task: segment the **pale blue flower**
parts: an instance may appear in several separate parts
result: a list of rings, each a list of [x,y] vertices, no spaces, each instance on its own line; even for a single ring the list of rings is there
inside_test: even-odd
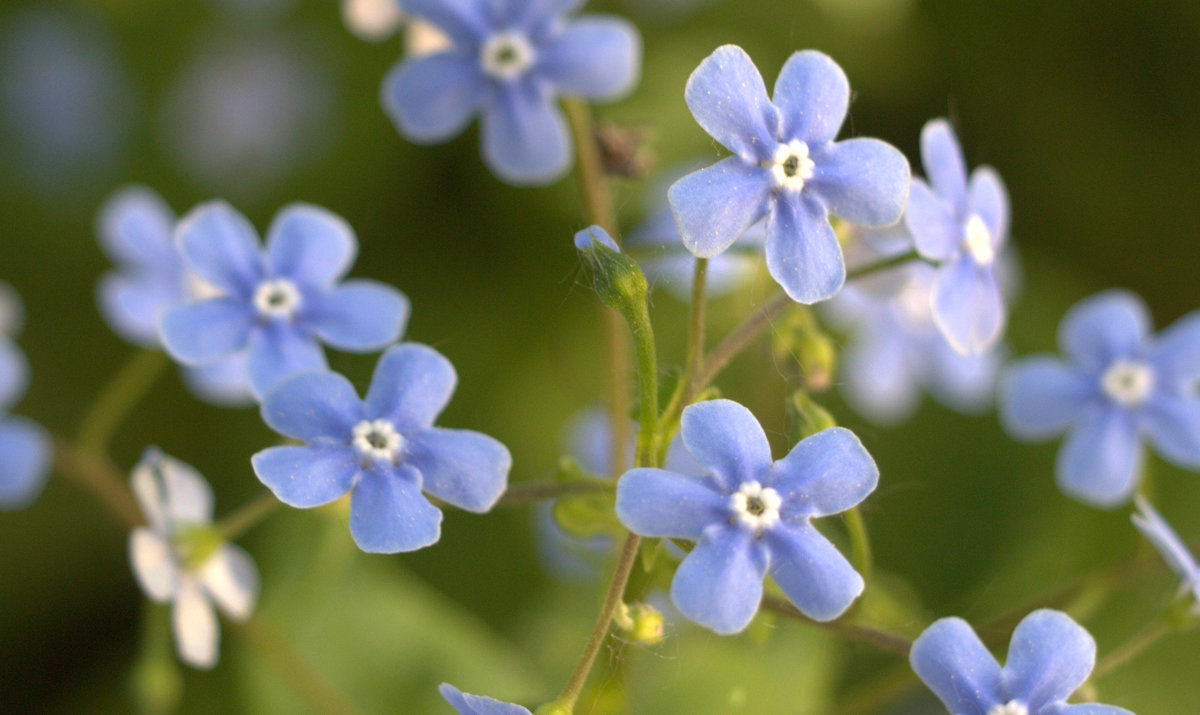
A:
[[[51,465],[51,441],[44,429],[30,420],[6,414],[23,396],[29,382],[29,366],[23,353],[10,339],[19,329],[23,312],[18,296],[5,283],[0,283],[0,346],[0,510],[23,508],[33,502],[41,492]]]
[[[531,710],[521,706],[496,700],[490,697],[474,695],[464,693],[448,683],[442,683],[439,687],[439,692],[446,701],[461,715],[531,715]]]
[[[1139,495],[1134,498],[1138,511],[1131,516],[1132,522],[1155,547],[1171,569],[1181,580],[1180,592],[1189,593],[1193,601],[1193,613],[1200,616],[1200,566],[1178,535],[1146,499]]]
[[[1095,704],[1068,705],[1066,699],[1086,681],[1095,663],[1096,645],[1090,634],[1064,613],[1050,610],[1037,610],[1025,617],[1013,632],[1006,665],[1002,668],[980,640],[968,623],[958,618],[943,618],[927,628],[913,644],[909,660],[917,675],[941,700],[952,715],[1133,715],[1120,707]]]
[[[773,98],[768,98],[762,78],[744,49],[726,44],[703,61],[688,80],[684,98],[700,126],[735,155],[675,182],[668,194],[684,245],[698,257],[712,258],[726,250],[755,223],[767,216],[766,259],[769,273],[794,300],[808,304],[829,298],[842,286],[846,275],[843,254],[828,217],[832,214],[858,224],[875,226],[893,224],[900,218],[910,188],[909,163],[897,149],[879,140],[863,138],[834,142],[845,119],[849,101],[849,84],[841,68],[829,57],[812,49],[792,54],[777,79]]]
[[[1095,506],[1109,508],[1125,502],[1135,490],[1143,462],[1143,439],[1148,440],[1160,455],[1183,468],[1200,471],[1200,311],[1184,317],[1156,337],[1151,335],[1151,320],[1145,305],[1133,293],[1111,290],[1084,300],[1072,308],[1060,324],[1058,342],[1066,358],[1035,356],[1015,362],[1002,381],[1000,396],[1001,417],[1008,431],[1020,439],[1045,440],[1067,431],[1067,437],[1058,453],[1056,472],[1059,487],[1068,495]]]

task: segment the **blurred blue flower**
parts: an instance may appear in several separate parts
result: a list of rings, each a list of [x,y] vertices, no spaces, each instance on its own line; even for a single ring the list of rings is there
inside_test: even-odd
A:
[[[622,19],[607,17],[567,18],[583,1],[475,0],[404,0],[405,11],[438,27],[454,42],[448,50],[402,61],[385,78],[382,89],[382,103],[402,135],[414,142],[433,144],[457,136],[477,113],[481,116],[482,155],[486,164],[500,179],[516,185],[549,183],[563,175],[571,165],[573,152],[564,116],[557,106],[557,96],[571,95],[593,100],[614,100],[632,91],[640,71],[640,39],[634,27]]]
[[[913,644],[909,660],[917,675],[941,700],[952,715],[1133,715],[1120,707],[1096,704],[1068,705],[1065,700],[1086,681],[1095,663],[1096,644],[1090,634],[1064,613],[1042,609],[1027,615],[1013,632],[1006,664],[1002,669],[966,621],[958,618],[944,618],[929,626]]]
[[[521,706],[496,700],[490,697],[467,694],[460,691],[449,683],[442,683],[439,687],[439,692],[446,701],[461,715],[531,715],[531,711]]]
[[[178,655],[182,661],[196,668],[207,669],[216,665],[219,648],[219,630],[214,606],[236,621],[245,621],[253,610],[259,587],[259,576],[253,560],[241,547],[201,537],[201,531],[212,532],[213,496],[210,486],[194,468],[151,447],[130,476],[132,489],[148,525],[132,529],[129,540],[129,554],[135,578],[148,598],[159,603],[172,603],[172,622]]]
[[[879,474],[875,464],[853,433],[841,428],[829,428],[798,443],[784,459],[772,463],[770,447],[761,426],[746,408],[727,399],[690,405],[682,414],[681,435],[687,450],[706,471],[701,479],[665,469],[634,469],[623,475],[618,485],[616,511],[624,526],[641,536],[685,539],[698,543],[676,570],[671,589],[672,600],[684,616],[721,634],[737,633],[747,626],[759,607],[764,576],[769,573],[791,602],[807,616],[824,622],[840,616],[863,590],[864,581],[837,549],[810,524],[811,518],[837,514],[858,504],[875,488]]]
[[[945,120],[937,119],[926,123],[921,136],[921,155],[929,183],[914,178],[906,212],[906,222],[921,255],[942,263],[934,286],[933,309],[935,321],[955,349],[965,354],[982,352],[999,341],[1005,321],[1005,309],[1001,289],[995,271],[996,259],[1007,239],[1010,212],[1007,192],[998,174],[989,167],[977,168],[968,179],[962,151],[951,127]]]
[[[428,346],[409,343],[391,347],[379,361],[365,401],[359,399],[351,383],[339,374],[314,372],[292,377],[268,393],[262,405],[263,418],[275,431],[308,444],[270,448],[253,456],[254,473],[285,503],[300,508],[316,507],[351,493],[350,529],[360,549],[377,554],[417,550],[439,540],[442,513],[421,494],[422,490],[465,511],[487,512],[504,492],[511,463],[509,451],[495,439],[473,431],[436,428],[432,425],[451,397],[458,379],[449,360]]]
[[[688,80],[684,98],[697,121],[715,139],[736,155],[682,178],[670,188],[669,199],[684,245],[698,257],[714,257],[729,248],[751,225],[767,216],[766,258],[769,273],[796,302],[811,303],[829,298],[844,284],[845,272],[843,254],[828,217],[831,213],[858,224],[875,226],[893,224],[900,218],[910,186],[909,163],[899,151],[880,140],[865,138],[834,142],[846,116],[850,86],[841,68],[829,56],[811,50],[793,53],[779,75],[772,100],[768,98],[762,78],[744,49],[726,44],[703,61]]]
[[[7,415],[7,411],[19,401],[27,388],[29,377],[29,366],[23,353],[11,340],[19,330],[23,311],[17,294],[6,283],[0,283],[0,509],[19,509],[33,502],[41,492],[51,461],[51,440],[40,426],[26,419]]]
[[[1169,566],[1182,580],[1180,590],[1185,593],[1190,592],[1193,602],[1193,613],[1200,616],[1200,566],[1176,533],[1147,500],[1139,495],[1134,498],[1139,513],[1131,515],[1132,522],[1155,547]]]
[[[161,346],[158,327],[159,318],[165,309],[195,299],[217,297],[223,293],[186,269],[181,252],[174,240],[176,216],[160,197],[145,187],[133,186],[121,190],[111,197],[100,210],[97,226],[101,246],[119,268],[103,277],[98,287],[98,300],[101,312],[111,327],[127,341],[145,347]],[[246,353],[239,354],[202,367],[183,367],[184,383],[199,397],[219,405],[241,405],[253,401],[246,369]]]
[[[1200,311],[1188,315],[1153,339],[1148,311],[1139,298],[1125,291],[1108,291],[1074,305],[1060,324],[1058,342],[1067,359],[1039,355],[1015,362],[1003,377],[1000,394],[1001,417],[1009,432],[1020,439],[1043,440],[1069,431],[1055,463],[1059,487],[1069,496],[1099,507],[1109,508],[1125,502],[1136,487],[1143,460],[1142,438],[1147,439],[1165,459],[1186,468],[1200,471]]]
[[[410,312],[407,299],[395,289],[372,280],[340,281],[354,261],[358,242],[346,221],[317,206],[295,204],[279,211],[268,233],[265,250],[260,250],[254,227],[227,203],[213,202],[196,208],[180,222],[176,235],[186,268],[217,289],[219,296],[191,300],[163,311],[159,325],[164,348],[176,359],[188,365],[209,366],[245,351],[251,389],[259,397],[284,378],[305,371],[327,368],[321,341],[348,352],[372,352],[398,340]]]

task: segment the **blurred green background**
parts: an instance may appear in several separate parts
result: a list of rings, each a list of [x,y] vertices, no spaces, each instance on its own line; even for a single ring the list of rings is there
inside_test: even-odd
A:
[[[475,128],[442,147],[418,147],[400,139],[377,103],[381,77],[402,53],[399,39],[370,44],[347,33],[333,0],[10,2],[0,8],[0,129],[0,273],[26,300],[28,326],[19,341],[33,363],[33,384],[16,411],[70,436],[89,400],[134,352],[98,319],[95,281],[109,266],[96,244],[94,214],[106,196],[131,181],[153,187],[180,213],[203,200],[226,197],[263,229],[279,207],[298,199],[329,207],[355,226],[362,247],[355,274],[394,283],[413,300],[408,338],[436,346],[458,367],[461,386],[440,424],[481,430],[506,442],[515,457],[513,480],[548,478],[559,455],[562,425],[604,393],[598,311],[569,238],[584,225],[573,180],[538,189],[508,188],[482,167]],[[1023,290],[1012,314],[1008,341],[1015,355],[1053,349],[1055,324],[1072,302],[1110,286],[1125,286],[1146,298],[1160,327],[1199,306],[1200,4],[1186,0],[941,0],[711,1],[665,13],[653,0],[609,0],[586,8],[634,18],[646,41],[642,84],[630,99],[597,111],[606,120],[647,127],[661,166],[718,153],[689,115],[681,95],[688,73],[717,45],[746,47],[770,83],[791,51],[814,46],[845,67],[855,92],[848,133],[886,138],[915,161],[919,128],[930,117],[949,116],[957,126],[970,164],[996,165],[1013,196],[1013,238],[1023,262]],[[558,692],[591,626],[602,586],[559,584],[536,559],[530,510],[513,508],[482,517],[448,512],[440,544],[409,556],[369,557],[356,552],[337,513],[282,510],[242,540],[263,572],[259,631],[225,631],[221,663],[214,672],[183,672],[185,712],[304,710],[284,644],[346,699],[367,711],[447,712],[434,691],[439,681],[533,705]],[[1100,513],[1065,499],[1052,484],[1054,445],[1027,446],[1007,440],[994,417],[965,418],[929,404],[899,429],[872,428],[830,396],[830,409],[859,434],[882,468],[881,487],[865,506],[879,567],[919,596],[919,614],[894,626],[913,635],[933,618],[957,613],[979,624],[1036,599],[1091,568],[1129,559],[1139,548],[1125,509]],[[169,666],[146,655],[145,624],[156,620],[130,576],[124,535],[74,485],[53,477],[36,505],[0,519],[0,710],[56,712],[130,710]],[[603,652],[596,682],[625,688],[631,713],[830,713],[903,664],[802,625],[769,619],[745,638],[725,639],[679,624],[657,649]],[[117,435],[112,457],[125,469],[152,443],[199,468],[214,484],[219,515],[263,493],[247,459],[275,439],[253,410],[217,409],[196,401],[170,369]],[[1101,699],[1143,713],[1197,713],[1200,635],[1175,636],[1097,684]],[[752,406],[782,454],[787,445],[784,401],[795,381],[762,340],[719,382],[725,394]],[[1135,632],[1171,594],[1175,582],[1150,558],[1085,622],[1105,653]],[[1200,479],[1157,461],[1151,464],[1161,510],[1192,544],[1200,538]],[[81,113],[59,129],[22,119],[18,81],[29,71]],[[76,81],[60,72],[61,50],[23,61],[17,51],[46,27],[59,27],[94,73]],[[653,305],[665,373],[682,362],[685,308],[662,291]],[[744,291],[714,303],[710,328],[718,336],[774,289],[764,269]],[[646,212],[642,182],[625,182],[617,193],[626,227]],[[374,358],[334,355],[333,364],[365,388]],[[210,116],[204,98],[228,85],[249,104]],[[242,115],[262,111],[267,126],[241,126]],[[936,712],[920,698],[899,712]],[[280,71],[260,77],[246,69],[273,63]]]

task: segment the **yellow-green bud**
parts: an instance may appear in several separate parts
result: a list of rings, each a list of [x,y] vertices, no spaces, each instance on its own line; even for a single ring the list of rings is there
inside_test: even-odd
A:
[[[621,603],[614,617],[614,623],[624,634],[627,639],[633,642],[653,647],[662,641],[664,632],[664,622],[661,613],[651,605],[643,603],[627,604]]]

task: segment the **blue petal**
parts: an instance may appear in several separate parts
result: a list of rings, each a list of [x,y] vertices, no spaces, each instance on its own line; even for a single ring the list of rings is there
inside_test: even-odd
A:
[[[32,503],[41,492],[51,465],[51,439],[40,426],[26,419],[10,417],[0,421],[0,509],[20,509]]]
[[[877,424],[894,425],[906,419],[915,411],[920,395],[917,381],[908,357],[908,342],[894,322],[872,321],[844,348],[840,371],[842,378],[840,387],[847,399],[857,412]]]
[[[320,207],[304,204],[293,204],[281,210],[276,216],[268,232],[266,248],[266,261],[272,276],[287,278],[302,286],[330,287],[349,270],[357,254],[357,242],[352,228],[340,217]]]
[[[626,472],[618,481],[615,510],[619,520],[631,531],[644,537],[675,538],[699,541],[705,528],[713,524],[725,521],[728,513],[725,496],[717,492],[711,479],[689,476],[661,469],[639,468]]]
[[[160,316],[160,335],[165,349],[174,359],[185,364],[196,365],[210,363],[230,356],[246,347],[250,340],[255,318],[249,306],[242,301],[232,298],[217,298],[185,304],[168,309]]]
[[[1021,621],[1013,632],[1006,663],[1001,676],[1007,695],[1026,704],[1031,712],[1038,712],[1047,705],[1063,701],[1087,680],[1095,661],[1096,643],[1089,633],[1065,614],[1057,611],[1043,609],[1032,612]]]
[[[496,87],[483,114],[481,125],[483,159],[500,179],[515,185],[547,184],[562,176],[570,167],[572,160],[571,141],[563,114],[541,84],[526,79],[504,83]]]
[[[702,478],[709,478],[711,470],[699,463],[696,459],[687,449],[680,434],[677,433],[668,446],[667,452],[663,461],[664,469],[686,476]]]
[[[922,161],[926,176],[939,197],[947,203],[957,214],[966,214],[968,204],[966,163],[959,143],[950,124],[945,119],[935,119],[926,123],[922,130],[920,142]]]
[[[726,490],[733,491],[746,481],[761,481],[767,476],[772,464],[770,446],[759,423],[747,408],[731,400],[719,399],[694,404],[684,409],[681,418],[681,434],[684,444],[697,461],[712,470],[718,480]]]
[[[479,513],[489,511],[506,489],[512,458],[507,448],[494,438],[474,431],[431,428],[408,433],[404,461],[421,472],[423,490],[441,500],[465,510]]]
[[[427,21],[453,39],[455,43],[474,47],[494,29],[488,14],[491,4],[483,0],[403,0],[403,11]]]
[[[771,193],[771,183],[766,170],[755,164],[749,164],[736,157],[729,157],[709,167],[687,175],[676,182],[669,189],[669,200],[684,247],[700,258],[712,257],[724,251],[752,225],[767,214]]]
[[[345,281],[330,292],[312,298],[305,310],[305,323],[326,343],[342,350],[371,353],[397,341],[405,328],[409,314],[409,301],[401,292],[385,284],[367,280]]]
[[[905,216],[906,225],[914,240],[917,250],[922,256],[933,260],[942,261],[948,259],[960,245],[964,236],[964,228],[950,205],[932,191],[926,183],[919,179],[914,179],[911,186]]]
[[[945,406],[965,414],[981,414],[989,409],[993,402],[999,370],[1007,356],[1007,351],[1000,349],[991,349],[981,354],[964,356],[953,350],[940,334],[931,338],[932,347],[927,347],[926,364],[928,371],[926,379],[931,395]]]
[[[989,167],[980,167],[971,174],[969,189],[969,213],[980,216],[986,226],[993,240],[993,248],[997,248],[1004,240],[1008,232],[1010,216],[1009,197],[1003,181],[995,171]]]
[[[792,299],[801,303],[809,304],[830,298],[844,285],[846,272],[842,250],[823,208],[817,201],[803,196],[783,195],[776,200],[768,220],[766,252],[768,271]]]
[[[533,38],[553,30],[564,21],[563,15],[572,13],[584,4],[587,0],[500,0],[500,6],[507,6],[504,18],[509,26],[526,29]]]
[[[201,366],[185,368],[182,372],[183,380],[189,389],[201,399],[216,405],[230,407],[245,406],[254,402],[254,396],[250,387],[247,366],[247,357],[245,353],[240,353],[232,357]]]
[[[360,461],[354,449],[346,445],[326,446],[285,446],[269,448],[254,455],[251,460],[254,471],[259,480],[272,491],[281,502],[297,508],[309,508],[324,505],[341,497],[352,489],[360,468]]]
[[[574,244],[577,250],[582,251],[589,251],[598,243],[613,251],[617,252],[621,251],[620,247],[605,229],[597,225],[592,225],[585,229],[578,231],[574,237]]]
[[[352,535],[359,548],[368,553],[392,553],[413,551],[433,544],[439,539],[442,513],[421,494],[419,473],[409,467],[400,467],[394,470],[364,472],[352,492],[350,526]]]
[[[97,229],[102,247],[114,262],[127,264],[165,277],[178,275],[182,269],[182,260],[174,243],[175,215],[159,196],[145,187],[133,186],[122,190],[106,201],[99,214]]]
[[[1058,339],[1061,350],[1089,371],[1099,372],[1116,360],[1139,354],[1150,332],[1150,320],[1148,312],[1140,298],[1126,291],[1110,290],[1081,301],[1070,309],[1060,324]]]
[[[992,266],[980,266],[966,254],[962,254],[952,262],[939,270],[934,286],[933,303],[935,323],[954,349],[962,354],[978,354],[990,348],[1001,336],[1005,321],[1005,309]]]
[[[547,78],[559,93],[579,96],[595,100],[610,100],[620,98],[632,90],[638,79],[641,61],[641,47],[640,36],[631,24],[618,18],[598,17],[586,17],[569,23],[561,34],[539,49],[535,71]]]
[[[473,54],[451,50],[404,61],[396,65],[384,79],[381,92],[382,104],[400,132],[411,141],[422,143],[436,143],[444,141],[462,132],[482,105],[487,93],[487,83],[477,59]]]
[[[290,376],[305,372],[327,370],[328,366],[323,350],[317,341],[294,326],[280,321],[272,321],[253,331],[248,344],[247,369],[252,390],[260,398],[273,387]]]
[[[257,234],[245,217],[225,202],[212,202],[197,207],[180,221],[177,231],[177,240],[188,267],[207,282],[230,294],[246,297],[251,296],[264,274],[262,257],[259,250]]]
[[[1108,705],[1090,703],[1070,705],[1062,703],[1052,705],[1042,710],[1038,715],[1135,715],[1132,711],[1120,707]]]
[[[530,715],[530,711],[526,708],[516,705],[499,701],[489,697],[474,695],[463,693],[448,683],[442,683],[439,687],[439,692],[446,701],[461,715]]]
[[[782,459],[773,465],[771,480],[767,485],[776,489],[783,501],[781,512],[798,516],[825,516],[842,513],[863,501],[877,486],[879,475],[878,467],[853,432],[840,426],[821,431],[802,440]]]
[[[1186,468],[1195,469],[1200,468],[1200,397],[1188,397],[1159,393],[1150,398],[1145,405],[1141,415],[1143,431],[1159,453],[1170,461]]]
[[[340,374],[329,372],[313,372],[295,376],[282,382],[267,393],[262,402],[261,415],[265,423],[278,433],[294,439],[310,442],[324,439],[346,444],[351,441],[353,427],[364,419],[363,406],[350,382]]]
[[[1122,407],[1096,404],[1086,409],[1069,434],[1059,451],[1056,466],[1056,475],[1060,489],[1069,496],[1100,508],[1112,508],[1125,502],[1135,489],[1141,469],[1143,454],[1133,417]]]
[[[28,363],[24,355],[17,346],[0,333],[0,414],[5,411],[19,400],[27,388],[29,376],[29,368]]]
[[[1008,702],[1001,698],[1001,668],[969,625],[959,618],[943,618],[928,627],[913,644],[909,658],[913,669],[921,680],[938,696],[950,712],[959,715],[985,715],[992,707]]]
[[[1194,312],[1178,320],[1158,336],[1150,352],[1150,357],[1159,378],[1178,389],[1187,390],[1193,387],[1200,379],[1200,312]]]
[[[728,635],[740,632],[750,623],[758,609],[762,595],[762,584],[768,560],[764,546],[749,530],[718,524],[707,530],[699,542],[678,567],[671,585],[671,599],[685,617],[722,635]]]
[[[1193,556],[1178,535],[1142,495],[1137,495],[1134,500],[1140,513],[1133,514],[1131,519],[1136,528],[1152,543],[1174,573],[1185,581],[1200,583],[1200,567]]]
[[[776,583],[794,605],[808,617],[818,621],[830,621],[844,613],[864,589],[864,581],[842,554],[826,538],[810,525],[806,524],[798,528],[781,526],[769,531],[766,536],[770,549],[771,561],[770,574]]]
[[[177,275],[169,278],[158,275],[109,273],[103,277],[99,285],[98,300],[103,315],[111,327],[126,340],[145,347],[159,345],[158,325],[162,312],[167,308],[178,304],[184,300],[183,290]]]
[[[1034,357],[1018,361],[1011,366],[1002,380],[1000,388],[1000,416],[1006,429],[1011,433],[1025,439],[1044,439],[1063,432],[1079,417],[1085,405],[1097,393],[1095,380],[1087,377],[1058,359],[1050,357]]]
[[[781,137],[788,140],[798,139],[813,147],[821,146],[835,139],[846,117],[849,100],[849,83],[844,72],[832,58],[814,49],[793,53],[781,70],[774,87],[773,100],[782,121]]]
[[[831,145],[823,152],[814,155],[814,174],[805,187],[821,200],[831,213],[856,224],[867,226],[882,226],[896,223],[901,217],[907,201],[911,183],[911,174],[907,159],[893,146],[877,139],[869,138],[856,138]]]
[[[778,144],[779,113],[768,98],[762,77],[745,51],[735,45],[724,45],[705,58],[688,79],[685,90],[685,100],[693,115],[702,128],[721,144],[747,162],[757,163],[771,157]]]
[[[449,401],[456,387],[457,376],[452,364],[442,355],[430,347],[413,343],[406,343],[390,348],[378,362],[365,401],[365,413],[369,419],[388,419],[402,434],[430,426]]]

